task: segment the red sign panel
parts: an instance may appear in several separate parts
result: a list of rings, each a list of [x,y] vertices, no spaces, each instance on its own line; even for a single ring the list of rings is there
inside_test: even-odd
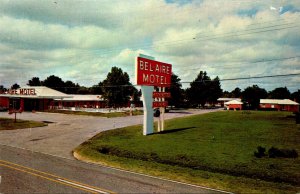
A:
[[[166,101],[157,101],[153,102],[153,108],[160,107],[167,107],[168,106],[168,102]]]
[[[137,61],[137,65],[136,69],[137,73],[137,84],[140,85],[157,86],[166,87],[170,85],[171,84],[172,66],[173,65],[157,61],[144,58],[138,56]]]
[[[170,98],[171,97],[171,93],[169,92],[153,92],[153,98]]]

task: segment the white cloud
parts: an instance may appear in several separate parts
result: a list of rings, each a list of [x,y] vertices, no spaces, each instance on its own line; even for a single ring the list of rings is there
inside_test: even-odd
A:
[[[207,71],[209,76],[214,77],[226,78],[291,73],[299,72],[299,57],[288,60],[271,60],[297,56],[300,50],[299,26],[300,14],[300,3],[296,0],[270,1],[214,1],[208,0],[167,3],[163,0],[149,1],[124,1],[66,0],[48,1],[28,0],[24,1],[14,0],[0,0],[0,85],[9,86],[16,82],[24,85],[32,76],[37,76],[43,79],[52,74],[58,75],[65,80],[70,80],[89,86],[97,83],[105,78],[112,66],[120,67],[129,74],[133,83],[135,57],[140,53],[152,55],[158,60],[173,64],[174,71],[184,81],[191,81],[195,79],[200,70]],[[286,83],[265,80],[230,81],[222,83],[223,89],[230,90],[238,86],[242,88],[253,84],[260,84],[270,90],[285,84],[296,90],[300,81],[292,77],[289,81],[285,78]],[[278,10],[281,6],[282,12],[271,10],[270,5]],[[267,62],[254,63],[263,60]]]

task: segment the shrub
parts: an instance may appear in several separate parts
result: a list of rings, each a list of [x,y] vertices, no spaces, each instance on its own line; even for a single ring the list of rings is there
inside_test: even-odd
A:
[[[97,150],[101,153],[104,154],[109,154],[109,148],[105,147],[101,147]]]
[[[271,147],[268,152],[269,158],[279,158],[277,157],[286,158],[297,158],[298,156],[298,154],[296,150],[292,149],[280,149],[273,147]]]
[[[263,147],[259,146],[257,147],[257,151],[254,152],[254,156],[258,158],[260,158],[266,156],[265,151],[267,150]]]

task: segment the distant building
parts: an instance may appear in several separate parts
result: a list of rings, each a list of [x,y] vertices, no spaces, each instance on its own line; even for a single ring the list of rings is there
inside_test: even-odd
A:
[[[0,94],[0,107],[5,107],[11,109],[18,109],[24,111],[41,111],[46,110],[51,106],[53,105],[55,99],[62,99],[69,98],[73,97],[61,92],[52,89],[47,87],[41,86],[31,87],[29,86],[25,88],[21,88],[14,90],[10,90],[8,91],[4,94]]]
[[[222,106],[220,107],[224,107],[224,105],[225,103],[233,100],[240,101],[241,103],[241,99],[239,98],[219,98],[217,99],[218,103]]]
[[[260,109],[271,110],[286,111],[295,112],[299,112],[299,103],[293,101],[289,99],[261,99],[260,102]]]
[[[44,111],[52,109],[61,109],[78,110],[87,108],[89,109],[106,108],[107,104],[101,95],[83,95],[73,94],[69,95],[44,86],[26,86],[28,87],[21,88],[14,90],[10,90],[3,94],[0,94],[0,108],[4,108],[25,111]],[[132,101],[128,101],[128,104],[125,104],[124,107],[130,107]],[[140,104],[136,104],[135,106],[140,106]]]
[[[228,111],[229,110],[242,110],[242,107],[243,103],[241,101],[237,100],[233,100],[229,101],[224,103],[224,104]]]
[[[72,107],[77,108],[105,108],[106,104],[105,100],[103,99],[101,95],[83,95],[73,94],[72,93],[71,98],[55,99],[54,102],[54,106],[53,108],[61,107],[68,108]]]

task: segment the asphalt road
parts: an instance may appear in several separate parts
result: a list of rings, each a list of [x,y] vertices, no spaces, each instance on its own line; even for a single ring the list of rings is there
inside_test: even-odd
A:
[[[109,118],[82,116],[42,113],[23,113],[17,117],[23,119],[50,122],[48,126],[36,128],[4,131],[0,131],[0,193],[106,193],[223,193],[220,191],[201,187],[162,179],[145,175],[133,173],[103,166],[85,163],[74,159],[71,152],[75,147],[101,131],[127,126],[134,125],[142,123],[142,116],[114,118]],[[211,110],[193,110],[195,111],[171,113],[165,115],[167,119],[195,114],[201,114],[213,111]],[[12,117],[6,113],[0,113],[0,117]]]
[[[1,178],[0,187],[0,193],[87,193],[224,193],[219,191],[186,184],[160,179],[153,177],[132,173],[116,169],[85,163],[80,161],[57,157],[28,150],[6,146],[0,146],[0,174]]]

